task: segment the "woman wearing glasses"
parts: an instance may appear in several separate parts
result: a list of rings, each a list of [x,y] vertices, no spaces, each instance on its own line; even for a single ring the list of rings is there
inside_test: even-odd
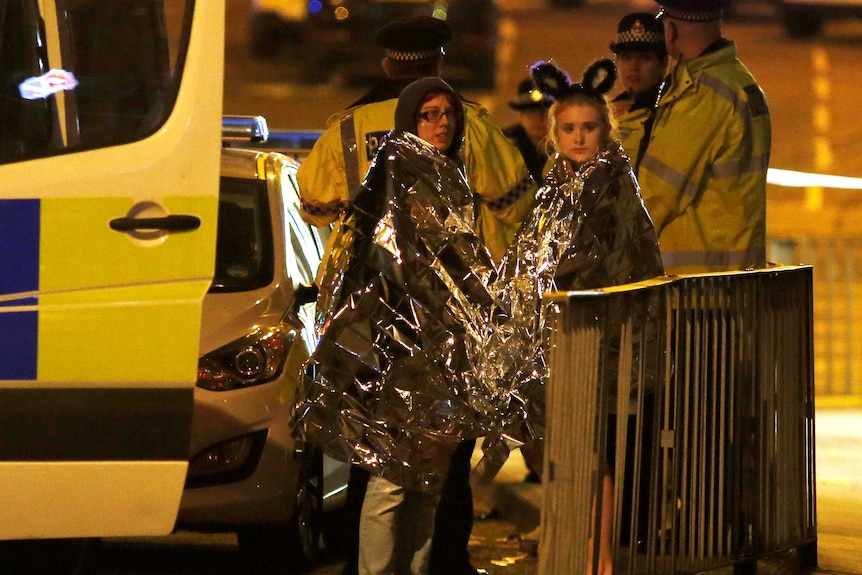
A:
[[[454,160],[458,159],[465,129],[464,112],[460,98],[447,83],[436,77],[429,77],[412,82],[400,94],[395,114],[395,131],[402,131],[414,134],[434,147],[441,153]]]
[[[360,519],[359,573],[377,575],[423,575],[427,573],[436,508],[453,454],[463,440],[481,435],[480,422],[468,399],[473,367],[466,354],[467,340],[477,338],[487,320],[482,311],[491,309],[488,287],[497,273],[489,252],[476,236],[473,194],[467,184],[459,154],[466,128],[461,100],[445,82],[436,77],[420,79],[404,88],[395,110],[395,128],[381,145],[342,225],[333,233],[332,254],[318,276],[321,293],[317,309],[320,335],[296,409],[297,430],[331,456],[354,463],[371,472]]]

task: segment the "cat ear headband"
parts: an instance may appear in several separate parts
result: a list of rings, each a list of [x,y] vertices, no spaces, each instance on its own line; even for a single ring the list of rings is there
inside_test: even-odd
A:
[[[582,81],[578,84],[574,84],[567,73],[552,62],[540,61],[531,67],[531,75],[536,85],[539,90],[552,96],[557,100],[579,93],[583,93],[598,100],[603,100],[613,87],[618,76],[614,62],[607,58],[601,58],[590,64],[584,72]]]

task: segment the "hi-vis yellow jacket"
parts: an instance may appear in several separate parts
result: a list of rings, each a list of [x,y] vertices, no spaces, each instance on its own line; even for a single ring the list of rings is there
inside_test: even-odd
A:
[[[661,98],[648,147],[639,167],[638,176],[644,200],[658,233],[663,262],[668,274],[735,270],[765,266],[766,200],[766,176],[771,150],[771,123],[765,96],[751,74],[737,58],[736,46],[727,40],[723,45],[692,60],[672,65],[670,87]]]
[[[637,156],[641,140],[644,135],[644,124],[650,113],[650,108],[636,108],[620,114],[615,117],[617,124],[617,133],[618,139],[629,158],[632,166],[634,166]]]
[[[324,226],[334,222],[348,206],[367,172],[381,139],[394,127],[394,116],[397,99],[390,99],[356,107],[332,118],[329,125],[299,169],[297,175],[301,198],[301,215],[311,225]],[[465,102],[466,126],[463,155],[469,188],[481,198],[476,230],[498,262],[534,202],[536,187],[519,152],[497,126],[491,122],[487,111],[479,105]]]
[[[614,118],[616,125],[616,136],[630,160],[630,164],[635,167],[640,145],[645,132],[644,125],[651,113],[659,93],[659,85],[638,96],[624,112],[614,111]],[[626,102],[628,98],[627,93],[621,93],[612,100],[612,106],[616,107],[619,102]]]

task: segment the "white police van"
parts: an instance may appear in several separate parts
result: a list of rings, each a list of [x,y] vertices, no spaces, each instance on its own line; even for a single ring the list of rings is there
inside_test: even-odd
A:
[[[223,0],[20,0],[0,5],[0,294],[0,540],[39,540],[168,534],[174,526],[187,474],[203,300],[213,278],[218,203],[225,5]]]

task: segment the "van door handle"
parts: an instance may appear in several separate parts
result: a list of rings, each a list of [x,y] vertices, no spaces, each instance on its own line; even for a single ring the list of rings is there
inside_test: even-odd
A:
[[[145,218],[122,217],[111,220],[109,225],[112,230],[123,232],[145,230],[160,230],[172,232],[177,232],[192,231],[198,229],[201,224],[201,220],[197,216],[187,215],[170,215],[165,217]]]

